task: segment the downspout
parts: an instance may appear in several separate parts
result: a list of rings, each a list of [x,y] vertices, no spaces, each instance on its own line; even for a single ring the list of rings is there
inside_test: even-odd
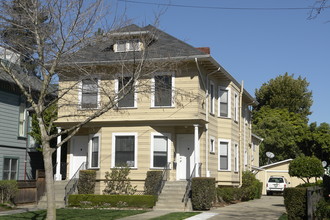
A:
[[[238,121],[239,127],[239,159],[240,157],[239,164],[240,169],[239,172],[239,179],[240,187],[242,184],[242,172],[243,168],[242,164],[245,162],[242,163],[241,157],[242,157],[241,151],[242,147],[242,100],[244,89],[244,81],[242,81],[240,90],[239,103],[239,123]],[[244,158],[243,159],[244,161]]]
[[[206,82],[204,82],[200,68],[198,62],[198,58],[195,58],[195,61],[198,72],[200,77],[202,81],[203,86],[205,90],[205,121],[208,122],[209,117],[209,104],[208,99],[209,95],[208,90],[208,77],[213,74],[220,71],[221,68],[220,67],[216,70],[210,73],[206,74]],[[208,177],[210,176],[209,170],[209,166],[208,161],[209,161],[208,148],[208,140],[209,134],[208,123],[206,123],[205,126],[205,176]]]

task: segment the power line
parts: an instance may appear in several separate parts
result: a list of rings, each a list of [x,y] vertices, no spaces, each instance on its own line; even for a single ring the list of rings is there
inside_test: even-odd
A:
[[[143,1],[127,0],[119,0],[117,1],[132,3],[138,4],[153,5],[171,7],[191,8],[201,9],[205,9],[222,10],[261,10],[259,11],[265,10],[263,11],[269,10],[267,11],[274,10],[272,11],[278,10],[276,11],[285,10],[309,10],[318,9],[320,8],[312,7],[295,7],[271,8],[265,7],[261,8],[257,8],[237,7],[229,7],[209,6],[197,6],[189,5],[175,4],[167,3],[169,4],[161,3],[147,2]],[[329,8],[330,6],[324,6],[323,9]]]

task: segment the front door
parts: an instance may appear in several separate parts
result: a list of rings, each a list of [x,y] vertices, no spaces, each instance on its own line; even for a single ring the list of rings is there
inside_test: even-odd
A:
[[[71,139],[70,158],[70,171],[69,178],[71,179],[83,162],[87,162],[88,146],[88,136],[75,136]]]
[[[177,137],[177,150],[176,154],[177,166],[177,180],[184,180],[189,179],[192,171],[191,169],[194,167],[194,135],[192,134],[178,134]]]

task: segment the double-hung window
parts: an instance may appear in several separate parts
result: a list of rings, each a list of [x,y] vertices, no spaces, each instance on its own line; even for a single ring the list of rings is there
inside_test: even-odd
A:
[[[211,80],[210,82],[210,113],[213,114],[214,114],[215,110],[214,111],[215,105],[215,87],[213,82]]]
[[[17,180],[18,170],[18,159],[16,158],[6,158],[5,156],[4,160],[3,175],[3,180]]]
[[[215,153],[215,142],[216,142],[214,137],[210,137],[210,153]]]
[[[234,152],[235,150],[234,154],[235,156],[234,167],[234,171],[237,172],[239,171],[239,153],[238,144],[235,144],[234,147]]]
[[[112,167],[121,167],[125,166],[137,168],[137,134],[135,133],[113,133],[112,156]]]
[[[89,168],[99,168],[100,166],[100,136],[99,134],[95,134],[95,135],[90,136],[89,143]]]
[[[235,94],[234,97],[234,119],[237,123],[239,119],[239,96],[236,92]]]
[[[151,157],[151,167],[154,168],[165,168],[170,160],[170,135],[168,134],[162,134],[156,133],[158,134],[153,133],[151,137],[151,152],[152,150]]]
[[[19,123],[18,136],[21,137],[26,137],[27,118],[26,105],[25,101],[26,100],[22,99],[19,107]]]
[[[152,107],[169,107],[173,106],[173,98],[174,90],[173,92],[174,84],[174,79],[173,74],[156,74],[153,79],[153,90]]]
[[[219,97],[219,101],[218,116],[221,117],[225,117],[229,118],[230,116],[230,89],[228,88],[223,87],[219,87],[219,93],[218,91]]]
[[[137,51],[141,51],[142,49],[142,43],[137,39],[132,39],[128,40],[118,40],[114,45],[114,52],[120,52]]]
[[[84,79],[82,80],[81,91],[81,102],[80,104],[81,108],[97,108],[98,106],[99,97],[98,96],[98,79],[96,78],[92,78],[94,79]]]
[[[219,142],[219,170],[222,171],[230,171],[230,165],[231,155],[230,142],[231,141],[227,140],[220,139]]]
[[[118,99],[118,107],[136,107],[135,97],[135,93],[134,86],[133,78],[129,76],[125,76],[121,77],[118,77],[117,80],[116,90]]]

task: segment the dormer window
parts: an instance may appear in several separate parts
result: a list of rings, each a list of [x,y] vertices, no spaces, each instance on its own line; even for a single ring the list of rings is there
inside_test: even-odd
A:
[[[139,39],[133,39],[131,40],[118,40],[114,45],[114,52],[122,52],[137,51],[141,51],[142,49],[142,42],[139,41]]]

